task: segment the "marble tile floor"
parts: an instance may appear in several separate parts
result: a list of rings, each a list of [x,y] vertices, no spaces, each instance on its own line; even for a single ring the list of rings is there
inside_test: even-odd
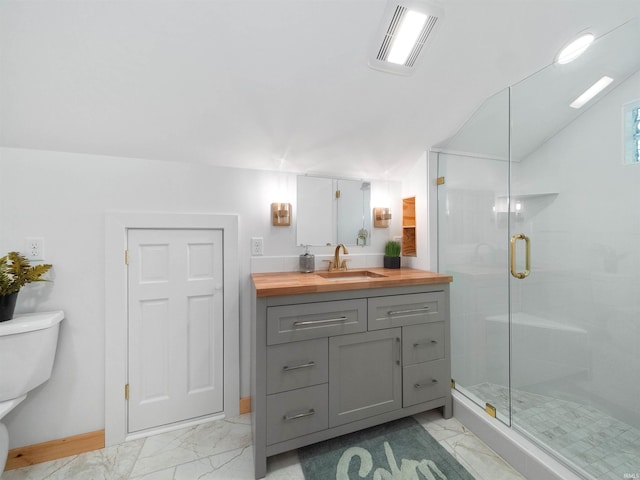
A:
[[[250,414],[232,419],[222,420],[157,435],[92,452],[5,472],[1,480],[221,480],[253,480],[253,464],[251,442]],[[522,476],[454,418],[447,420],[443,419],[440,412],[436,410],[414,416],[477,480],[525,480]],[[303,480],[303,476],[296,450],[269,458],[267,480]]]
[[[514,426],[534,437],[579,469],[587,479],[604,480],[622,480],[626,478],[640,478],[640,430],[607,415],[594,407],[577,403],[514,389],[512,393],[512,421]],[[466,389],[475,396],[494,405],[498,412],[508,412],[509,393],[507,387],[488,383],[483,383]]]

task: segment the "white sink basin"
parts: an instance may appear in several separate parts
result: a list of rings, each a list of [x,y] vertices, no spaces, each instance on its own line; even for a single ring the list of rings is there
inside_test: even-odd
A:
[[[384,275],[366,270],[349,270],[345,271],[319,272],[315,274],[319,276],[326,279],[336,281],[359,280],[369,280],[373,278],[377,278],[386,277]]]

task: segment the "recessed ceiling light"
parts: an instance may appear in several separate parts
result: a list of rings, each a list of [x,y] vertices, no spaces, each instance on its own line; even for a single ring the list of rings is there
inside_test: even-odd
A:
[[[570,107],[577,109],[583,106],[597,95],[609,85],[613,82],[613,78],[606,76],[604,76],[600,79],[575,100],[570,104]]]
[[[369,67],[391,73],[407,75],[413,73],[418,59],[425,45],[430,41],[441,22],[444,12],[438,0],[389,0],[378,29],[369,59]]]
[[[590,33],[586,33],[574,40],[562,49],[557,56],[555,61],[559,64],[566,64],[573,61],[583,54],[595,39],[594,35]]]
[[[393,41],[387,60],[389,62],[401,65],[405,64],[408,57],[415,45],[427,19],[427,15],[415,11],[409,10],[404,15],[396,36]]]

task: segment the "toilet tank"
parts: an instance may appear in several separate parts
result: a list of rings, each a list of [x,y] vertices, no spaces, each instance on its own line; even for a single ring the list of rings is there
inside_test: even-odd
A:
[[[50,378],[56,351],[60,323],[64,316],[64,312],[58,311],[17,315],[12,320],[0,323],[0,402],[22,396]]]

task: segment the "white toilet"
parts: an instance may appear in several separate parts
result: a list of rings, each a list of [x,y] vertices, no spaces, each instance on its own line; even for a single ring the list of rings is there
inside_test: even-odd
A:
[[[10,321],[0,322],[0,420],[22,401],[26,398],[27,393],[49,379],[51,375],[57,344],[60,323],[64,316],[64,311],[47,312],[17,315]],[[9,444],[7,428],[0,422],[0,476],[4,470],[6,462]]]

